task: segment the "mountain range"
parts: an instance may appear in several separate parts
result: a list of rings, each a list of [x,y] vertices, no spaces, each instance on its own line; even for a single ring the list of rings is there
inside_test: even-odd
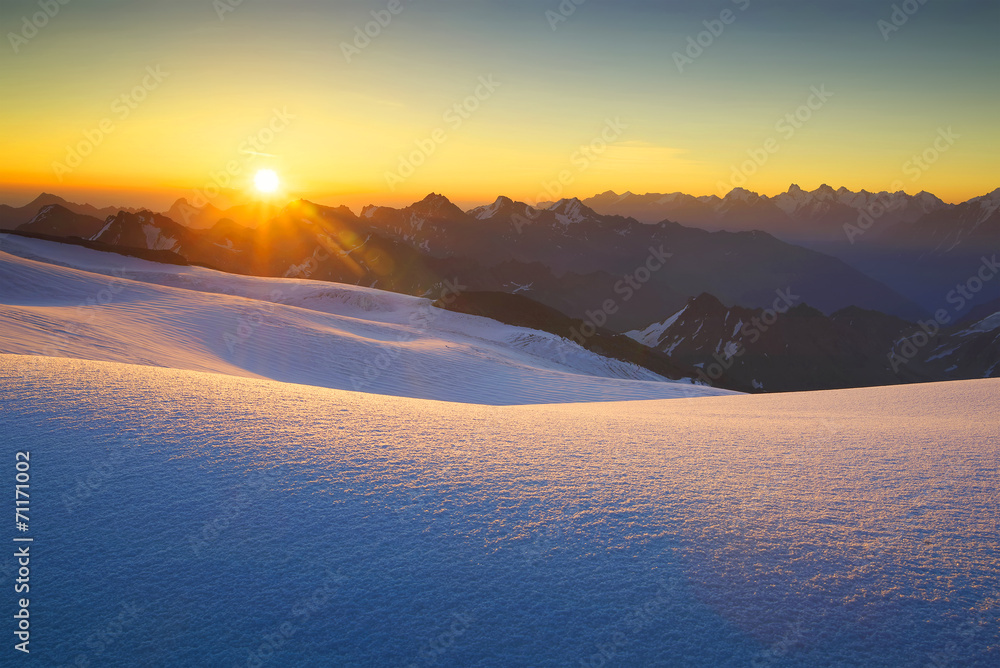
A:
[[[879,204],[885,211],[878,216],[883,226],[915,222],[928,213],[952,207],[933,195],[922,191],[912,196],[902,192],[854,192],[842,187],[836,190],[825,184],[810,192],[792,184],[786,192],[770,197],[741,188],[735,188],[724,197],[714,195],[697,197],[677,192],[669,194],[651,193],[640,195],[629,192],[620,195],[611,190],[582,201],[585,205],[602,214],[631,216],[642,222],[653,223],[668,219],[686,225],[713,230],[744,231],[758,229],[796,241],[804,241],[844,234],[843,224],[856,222],[860,214]]]
[[[972,277],[978,269],[982,256],[1000,252],[1000,189],[958,204],[950,204],[929,193],[852,191],[823,185],[810,192],[793,184],[786,192],[770,198],[738,187],[723,197],[714,196],[694,197],[680,193],[639,195],[609,191],[582,201],[586,206],[604,215],[625,215],[652,225],[666,219],[699,229],[735,231],[761,230],[785,241],[806,247],[840,259],[931,311],[936,310],[951,287]],[[984,303],[1000,297],[1000,284],[992,284],[972,302]]]
[[[5,204],[0,204],[0,229],[14,229],[31,221],[47,206],[57,205],[79,215],[96,218],[103,220],[110,216],[114,216],[120,211],[135,212],[135,209],[124,207],[112,207],[98,208],[88,204],[78,204],[70,202],[56,195],[43,193],[29,203],[20,207],[15,207]]]
[[[198,264],[237,274],[298,277],[379,288],[412,295],[427,295],[447,284],[462,286],[462,307],[509,322],[519,320],[518,310],[551,309],[547,329],[584,345],[615,349],[620,360],[645,356],[659,373],[700,368],[703,382],[746,391],[814,389],[989,375],[996,372],[997,341],[990,338],[993,310],[962,328],[953,323],[972,308],[988,309],[1000,296],[1000,281],[983,280],[953,314],[948,300],[957,281],[968,280],[1000,245],[1000,191],[953,206],[927,193],[853,193],[824,186],[809,194],[795,186],[773,199],[736,188],[724,198],[605,193],[589,200],[565,199],[540,207],[502,197],[467,212],[435,192],[408,207],[367,206],[359,212],[297,200],[282,206],[194,207],[182,198],[166,212],[97,209],[44,194],[25,207],[0,207],[0,223],[18,232],[136,254],[155,253],[160,260]],[[917,323],[947,307],[950,316],[901,368],[893,368],[889,357]],[[729,329],[772,311],[783,295],[788,302],[774,325],[751,340]],[[877,203],[885,209],[852,240],[844,230]],[[643,353],[609,337],[625,333],[658,353]],[[731,365],[727,362],[735,345],[743,351]],[[496,295],[523,297],[519,306]]]
[[[679,366],[696,369],[695,376],[704,383],[745,391],[798,391],[886,385],[933,380],[955,380],[995,376],[1000,364],[1000,300],[984,306],[963,321],[942,328],[914,323],[892,316],[851,306],[828,316],[802,303],[781,312],[725,306],[712,295],[703,294],[689,300],[685,306],[665,320],[626,334],[640,343],[664,354]]]

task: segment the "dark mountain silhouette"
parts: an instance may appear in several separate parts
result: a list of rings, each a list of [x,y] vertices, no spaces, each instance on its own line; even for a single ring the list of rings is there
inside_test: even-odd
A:
[[[42,193],[30,203],[21,207],[14,207],[0,203],[0,229],[12,230],[31,221],[43,208],[53,205],[58,205],[74,213],[103,220],[121,210],[134,213],[135,209],[113,207],[99,208],[86,204],[78,204],[70,202],[56,195],[46,193]]]
[[[920,325],[874,311],[850,307],[827,316],[805,304],[784,305],[778,310],[727,307],[712,295],[703,294],[689,300],[685,307],[664,321],[629,333],[635,340],[666,354],[679,365],[698,368],[697,378],[704,383],[748,392],[803,391],[950,379],[991,377],[1000,374],[1000,309],[975,322],[941,329],[928,337]]]
[[[99,232],[105,223],[102,219],[77,213],[59,204],[51,204],[41,208],[37,214],[29,221],[17,227],[19,231],[31,232],[59,237],[69,237],[90,238]]]
[[[121,211],[107,219],[103,227],[89,239],[111,246],[119,246],[131,248],[143,248],[151,250],[167,250],[183,255],[185,250],[190,250],[195,244],[195,235],[187,228],[166,217],[147,210],[143,210],[136,213]]]
[[[712,196],[695,198],[681,194],[618,195],[610,191],[583,201],[603,214],[630,215],[650,224],[666,219],[707,230],[762,230],[788,242],[806,247],[842,260],[930,312],[942,307],[949,290],[975,276],[984,257],[1000,251],[1000,190],[954,206],[925,191],[910,196],[904,192],[855,192],[823,186],[809,193],[793,184],[787,192],[770,198],[737,187],[723,198]],[[992,281],[967,303],[971,306],[1000,298],[1000,281]]]
[[[453,311],[490,318],[507,324],[549,332],[579,344],[585,348],[601,355],[642,366],[670,379],[692,378],[695,374],[695,369],[684,367],[668,356],[647,347],[623,335],[600,328],[588,336],[581,335],[581,330],[585,330],[585,321],[571,318],[556,310],[521,295],[496,292],[464,292],[446,300],[438,300],[433,306]]]
[[[924,314],[918,306],[836,259],[780,241],[765,233],[710,233],[672,223],[646,225],[629,218],[599,215],[577,200],[563,200],[544,211],[502,197],[491,205],[465,213],[432,198],[406,209],[365,208],[360,222],[371,221],[367,231],[384,233],[435,258],[460,257],[475,259],[484,269],[506,262],[539,263],[549,268],[558,279],[556,285],[533,285],[526,294],[579,318],[608,299],[618,299],[621,308],[608,318],[613,329],[633,328],[649,322],[650,309],[674,310],[689,296],[707,291],[731,302],[755,306],[768,304],[776,289],[792,286],[814,304],[828,313],[852,304],[914,318]],[[553,291],[564,297],[581,283],[590,294],[572,303],[554,302]],[[642,290],[625,284],[638,271]],[[658,258],[658,252],[669,255],[668,259]],[[602,287],[605,274],[612,279]],[[597,273],[599,280],[586,279]]]
[[[750,392],[808,390],[892,384],[903,381],[893,373],[886,356],[894,336],[905,330],[910,324],[897,318],[888,338],[881,340],[872,334],[887,325],[884,314],[855,309],[851,309],[849,325],[841,312],[829,317],[805,304],[781,305],[785,312],[726,306],[712,295],[703,294],[689,300],[683,309],[664,322],[630,334],[641,342],[665,353],[680,364],[698,367],[701,382]]]

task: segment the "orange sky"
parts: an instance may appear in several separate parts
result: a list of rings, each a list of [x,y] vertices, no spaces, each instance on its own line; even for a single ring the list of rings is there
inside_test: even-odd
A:
[[[952,203],[983,194],[1000,186],[1000,129],[996,123],[998,47],[990,28],[1000,16],[997,6],[965,11],[930,4],[888,40],[876,27],[878,10],[852,1],[835,10],[810,1],[783,10],[760,3],[742,14],[697,57],[679,67],[677,58],[710,18],[703,4],[680,2],[668,9],[639,2],[586,6],[554,28],[530,2],[484,3],[458,8],[438,0],[407,5],[361,49],[356,29],[370,27],[370,6],[351,2],[328,7],[296,1],[276,6],[244,5],[219,17],[209,3],[132,4],[113,0],[98,7],[67,5],[35,37],[0,51],[0,87],[6,107],[0,133],[0,198],[22,204],[43,190],[92,203],[165,208],[178,197],[215,199],[218,184],[251,195],[256,170],[275,169],[282,181],[281,197],[349,205],[410,203],[433,191],[470,206],[502,194],[529,202],[614,191],[723,194],[735,184],[771,196],[793,184],[883,190],[900,181],[907,192],[927,190]],[[4,25],[17,25],[33,4],[14,1],[0,8]]]

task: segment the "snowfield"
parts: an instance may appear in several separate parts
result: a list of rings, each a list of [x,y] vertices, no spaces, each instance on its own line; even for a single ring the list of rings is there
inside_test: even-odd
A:
[[[0,240],[0,422],[8,492],[13,496],[15,452],[30,452],[30,523],[31,549],[31,651],[40,666],[462,666],[995,666],[1000,664],[1000,489],[1000,379],[751,397],[665,380],[639,368],[600,358],[550,335],[429,308],[429,300],[342,285],[234,276],[198,268],[169,266],[10,235]],[[0,588],[13,615],[18,562],[0,557]]]
[[[431,307],[431,301],[367,288],[306,280],[245,277],[201,268],[165,265],[64,244],[6,235],[0,241],[0,353],[36,355],[40,364],[49,357],[69,357],[206,371],[372,393],[481,404],[515,404],[608,401],[730,394],[722,390],[669,381],[646,369],[600,356],[552,334]]]
[[[15,451],[31,450],[33,567],[31,614],[39,633],[32,647],[49,665],[374,666],[883,666],[996,665],[999,653],[997,483],[1000,382],[992,380],[788,395],[739,396],[635,402],[496,407],[381,396],[190,371],[65,359],[32,370],[31,357],[4,354],[0,359],[0,426],[12,477]],[[10,558],[2,561],[6,589],[14,577]]]

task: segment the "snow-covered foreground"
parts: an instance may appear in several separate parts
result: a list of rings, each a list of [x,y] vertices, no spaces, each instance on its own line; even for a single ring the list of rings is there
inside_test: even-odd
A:
[[[997,513],[1000,383],[993,380],[789,395],[715,397],[664,401],[528,406],[483,406],[381,396],[190,371],[65,359],[39,366],[28,356],[0,355],[0,430],[12,490],[15,451],[31,451],[32,651],[43,665],[298,666],[787,666],[997,665],[1000,656]],[[4,590],[11,591],[14,562],[0,558]]]
[[[430,300],[359,287],[303,280],[244,277],[200,268],[165,265],[79,247],[0,234],[0,352],[33,355],[38,366],[51,357],[68,357],[214,372],[380,394],[494,405],[630,400],[729,394],[725,391],[668,381],[644,368],[598,356],[566,340],[544,332],[502,325],[494,321],[432,308]]]

